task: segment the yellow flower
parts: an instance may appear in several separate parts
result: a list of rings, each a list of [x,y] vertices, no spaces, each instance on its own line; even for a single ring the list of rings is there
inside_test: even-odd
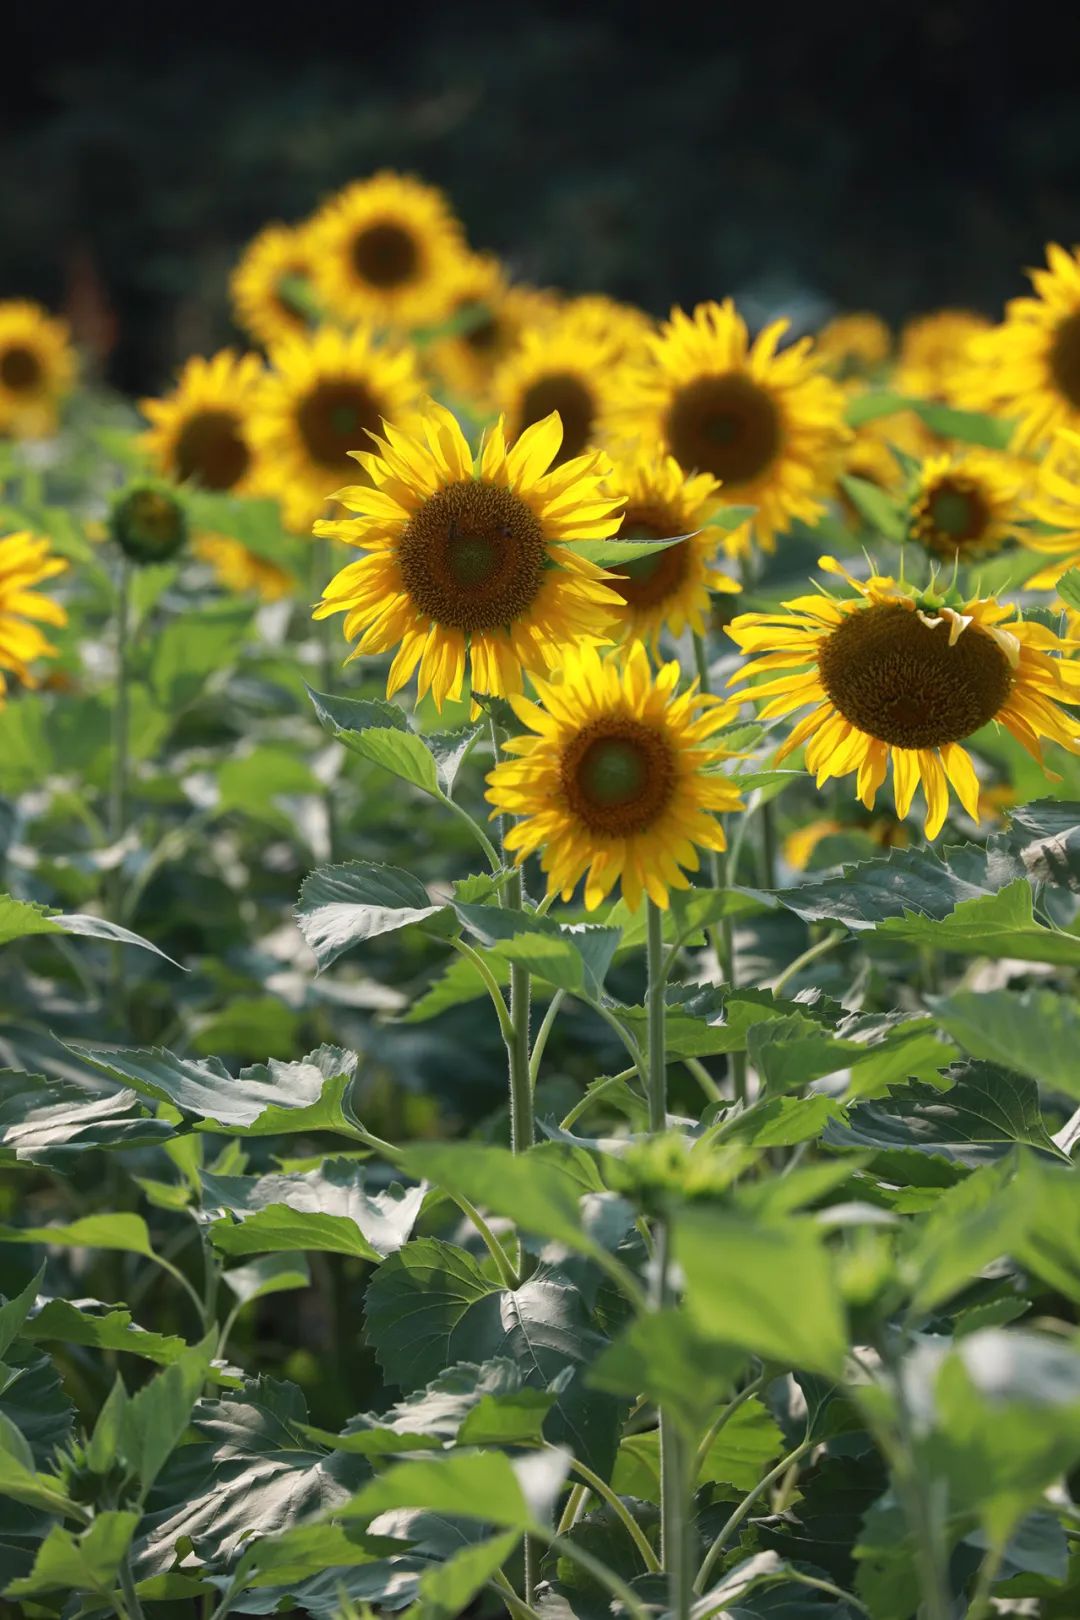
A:
[[[311,246],[318,292],[327,310],[346,319],[384,326],[415,328],[437,319],[446,312],[448,291],[464,250],[461,227],[442,192],[408,176],[385,171],[351,184],[327,202],[311,222]]]
[[[251,338],[264,346],[270,346],[287,337],[305,333],[309,325],[308,317],[290,295],[290,283],[311,285],[314,261],[308,228],[271,224],[264,228],[248,245],[230,277],[230,292],[236,322]]]
[[[1013,299],[1006,307],[1005,322],[969,342],[966,364],[957,382],[957,401],[978,409],[999,411],[1018,420],[1014,444],[1019,448],[1037,446],[1049,438],[1059,426],[1080,426],[1080,249],[1070,253],[1053,243],[1047,247],[1048,268],[1029,272],[1037,296]]]
[[[763,549],[774,550],[776,534],[797,518],[813,523],[822,512],[822,498],[835,483],[848,433],[843,423],[844,396],[835,383],[818,373],[807,338],[776,352],[788,322],[775,321],[750,345],[745,323],[730,303],[698,305],[691,317],[677,308],[658,336],[649,340],[650,363],[629,370],[609,419],[611,432],[640,439],[673,455],[686,472],[708,472],[723,484],[722,501],[757,506],[754,530]]]
[[[36,684],[28,666],[36,658],[55,654],[57,650],[39,628],[39,623],[61,628],[68,622],[64,608],[49,597],[35,592],[34,587],[66,571],[68,564],[64,559],[50,553],[50,541],[19,531],[0,540],[0,670],[12,671],[26,686]],[[6,686],[0,672],[0,694]]]
[[[1035,492],[1028,506],[1028,514],[1046,529],[1031,528],[1026,532],[1025,541],[1026,548],[1041,553],[1053,559],[1041,572],[1028,580],[1028,589],[1053,589],[1064,573],[1080,564],[1080,431],[1059,428],[1047,455],[1037,470]]]
[[[74,385],[76,362],[67,323],[51,316],[36,302],[0,300],[0,434],[21,438],[45,437],[56,430],[59,406]]]
[[[558,454],[562,431],[556,414],[526,431],[508,451],[501,421],[490,431],[475,461],[453,415],[430,401],[414,433],[386,424],[373,453],[356,455],[372,486],[343,489],[337,497],[355,519],[315,524],[316,532],[344,540],[368,553],[336,574],[314,614],[318,619],[343,611],[346,638],[360,637],[351,657],[397,649],[388,676],[387,695],[394,695],[418,669],[419,697],[430,688],[437,706],[462,694],[467,662],[474,692],[506,694],[522,691],[523,673],[542,671],[564,658],[568,644],[583,638],[605,639],[618,602],[603,570],[580,555],[568,541],[605,539],[618,527],[620,502],[604,486],[611,464],[599,456],[577,458],[548,471]]]
[[[894,383],[898,393],[947,403],[952,401],[958,376],[963,372],[971,340],[987,331],[991,324],[987,318],[974,312],[960,309],[945,309],[911,319],[901,332],[899,358]]]
[[[720,488],[710,474],[686,475],[672,457],[653,453],[617,463],[612,486],[627,497],[616,539],[660,540],[677,535],[691,536],[678,544],[613,568],[611,583],[624,602],[619,622],[625,638],[646,640],[656,649],[663,628],[678,636],[688,624],[697,635],[704,635],[711,591],[738,592],[739,584],[716,567],[716,554],[726,536],[719,529],[705,527]]]
[[[403,346],[378,346],[370,329],[358,328],[348,333],[325,326],[308,336],[287,339],[271,351],[271,371],[259,392],[252,431],[263,461],[263,487],[280,499],[286,523],[297,531],[308,530],[342,482],[357,475],[351,452],[365,450],[384,417],[399,422],[412,416],[423,394],[412,350]]]
[[[753,655],[736,680],[767,672],[776,676],[746,693],[764,704],[759,717],[773,720],[813,703],[813,711],[798,723],[777,754],[778,761],[806,742],[806,763],[820,787],[827,779],[857,771],[857,797],[871,810],[891,759],[897,816],[906,817],[920,780],[927,803],[926,835],[935,837],[947,814],[949,783],[972,820],[979,817],[979,783],[963,741],[992,721],[1002,724],[1031,755],[1041,761],[1040,737],[1048,737],[1073,752],[1080,752],[1075,736],[1079,725],[1059,705],[1080,703],[1080,667],[1053,655],[1072,648],[1043,626],[1024,622],[1012,607],[976,597],[957,610],[878,575],[862,583],[845,574],[857,597],[805,596],[783,604],[785,612],[740,615],[728,630],[742,651]],[[822,558],[819,565],[831,573],[845,572],[832,558]]]
[[[161,473],[181,482],[190,482],[206,490],[247,494],[258,488],[257,460],[252,439],[252,420],[263,368],[258,357],[223,350],[208,360],[195,356],[185,363],[174,391],[161,399],[142,399],[139,406],[152,424],[141,440]]]
[[[1032,470],[1016,459],[978,448],[929,458],[920,469],[909,515],[909,535],[933,554],[951,563],[958,553],[962,561],[994,552],[1010,539],[1022,538],[1018,526],[1024,515],[1022,499],[1029,484]]]
[[[192,543],[192,552],[211,567],[219,583],[228,590],[238,593],[253,591],[264,601],[274,601],[289,595],[292,590],[292,579],[288,573],[269,560],[261,557],[235,538],[216,534],[204,533],[196,536]]]
[[[653,677],[643,644],[635,643],[625,655],[601,659],[593,647],[570,648],[563,655],[560,679],[535,681],[539,704],[514,695],[511,699],[516,715],[532,734],[507,743],[507,752],[519,757],[500,763],[487,778],[494,814],[520,816],[505,838],[518,863],[538,850],[549,890],[569,899],[581,876],[585,876],[585,907],[595,909],[619,881],[627,905],[636,910],[644,891],[658,906],[667,907],[670,890],[690,887],[685,872],[699,868],[696,847],[720,851],[727,847],[719,813],[742,809],[737,784],[715,770],[731,754],[717,743],[714,735],[731,717],[731,704],[700,693],[695,682],[678,695],[679,665],[666,662]]]
[[[583,294],[566,299],[560,309],[564,320],[572,321],[579,331],[588,331],[607,344],[617,360],[644,360],[647,352],[647,339],[655,333],[655,321],[638,307],[612,299],[603,294]]]
[[[489,405],[493,377],[498,366],[516,350],[525,329],[551,317],[555,306],[551,296],[531,287],[508,284],[501,265],[495,257],[474,255],[462,260],[448,291],[446,322],[462,321],[461,328],[432,342],[430,352],[431,363],[451,393],[482,406]]]
[[[785,861],[795,870],[806,870],[817,847],[828,837],[861,833],[880,848],[906,847],[909,841],[906,829],[890,816],[868,817],[864,821],[844,820],[837,817],[820,818],[795,829],[785,837],[782,848]]]
[[[854,312],[835,317],[826,324],[817,335],[816,352],[825,369],[840,380],[862,375],[883,365],[891,353],[892,338],[888,325],[878,316],[870,312]]]
[[[596,443],[600,421],[618,399],[624,375],[611,336],[598,332],[588,320],[581,324],[573,314],[560,313],[559,317],[525,332],[517,349],[498,370],[493,380],[493,394],[498,407],[505,416],[508,441],[515,441],[526,429],[557,411],[563,425],[563,440],[559,460],[571,460]]]

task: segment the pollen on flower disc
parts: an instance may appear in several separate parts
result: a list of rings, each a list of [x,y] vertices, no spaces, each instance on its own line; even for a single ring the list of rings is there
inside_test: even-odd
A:
[[[492,630],[509,625],[529,610],[541,587],[548,549],[541,523],[527,502],[507,487],[470,479],[445,486],[427,499],[406,525],[397,553],[404,586],[418,611],[438,624],[467,632]]]

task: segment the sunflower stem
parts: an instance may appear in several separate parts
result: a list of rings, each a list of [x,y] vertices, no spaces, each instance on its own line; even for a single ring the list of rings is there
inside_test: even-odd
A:
[[[319,678],[322,691],[330,693],[335,673],[335,660],[333,654],[333,625],[330,619],[316,619],[319,655]],[[331,571],[329,542],[325,537],[317,536],[312,542],[310,588],[314,603],[320,601]],[[336,821],[334,783],[329,783],[325,796],[327,824],[328,861],[335,861],[338,842]]]
[[[647,901],[647,984],[646,1000],[648,1041],[648,1094],[650,1131],[656,1132],[665,1130],[667,1119],[665,1029],[665,985],[663,935],[663,913],[650,897]]]
[[[762,887],[766,889],[776,888],[776,841],[774,812],[772,800],[761,803],[759,819],[760,827],[760,866]]]
[[[689,1527],[689,1513],[691,1482],[690,1461],[685,1438],[669,1411],[662,1407],[659,1413],[661,1524],[661,1563],[668,1577],[668,1608],[673,1620],[688,1620],[693,1599]],[[653,1263],[653,1307],[659,1310],[671,1305],[674,1299],[670,1263],[670,1229],[667,1219],[661,1219],[654,1228],[655,1252]]]
[[[113,715],[113,752],[108,824],[109,842],[115,849],[122,839],[126,828],[129,764],[129,665],[130,643],[130,562],[126,555],[121,555],[117,575],[115,605],[116,665],[116,688]],[[109,909],[114,921],[120,924],[123,904],[123,879],[122,860],[118,859],[112,869],[109,885]],[[118,1003],[123,989],[123,948],[117,943],[112,950],[112,984],[114,997]]]
[[[529,970],[521,964],[513,963],[510,970],[509,1034],[507,1038],[511,1143],[513,1153],[522,1153],[533,1145],[535,1134],[532,1075],[530,1071],[531,1029],[530,1025],[531,987]],[[508,881],[500,892],[503,905],[508,909],[523,910],[525,902],[524,873],[520,866],[514,868]],[[499,763],[500,756],[498,727],[492,718],[491,735],[495,764]],[[498,818],[499,837],[505,863],[506,817]]]

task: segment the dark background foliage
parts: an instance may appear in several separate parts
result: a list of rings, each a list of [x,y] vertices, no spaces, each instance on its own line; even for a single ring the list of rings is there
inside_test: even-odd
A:
[[[67,306],[113,381],[130,388],[159,387],[178,358],[229,336],[224,279],[240,245],[269,217],[300,218],[343,181],[386,163],[416,171],[449,189],[476,245],[497,249],[523,277],[582,290],[601,287],[655,310],[733,291],[754,318],[782,306],[806,324],[838,308],[874,305],[893,320],[947,302],[995,310],[1048,239],[1080,235],[1080,101],[1076,93],[1077,28],[1016,5],[959,0],[712,7],[607,3],[224,5],[192,0],[180,7],[42,0],[19,11],[20,42],[8,47],[0,157],[0,295],[34,294]]]

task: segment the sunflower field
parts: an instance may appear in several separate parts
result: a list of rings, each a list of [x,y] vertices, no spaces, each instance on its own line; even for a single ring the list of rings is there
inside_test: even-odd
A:
[[[782,318],[754,330],[731,299],[654,317],[610,298],[524,284],[468,240],[448,198],[418,178],[387,171],[353,181],[300,225],[269,224],[241,255],[229,285],[238,338],[131,402],[96,381],[61,319],[27,298],[0,304],[0,1616],[141,1619],[404,1614],[412,1620],[985,1620],[1000,1613],[1078,1620],[1080,1595],[1080,253],[1055,246],[999,320],[943,308],[894,332],[867,310],[797,336]]]

